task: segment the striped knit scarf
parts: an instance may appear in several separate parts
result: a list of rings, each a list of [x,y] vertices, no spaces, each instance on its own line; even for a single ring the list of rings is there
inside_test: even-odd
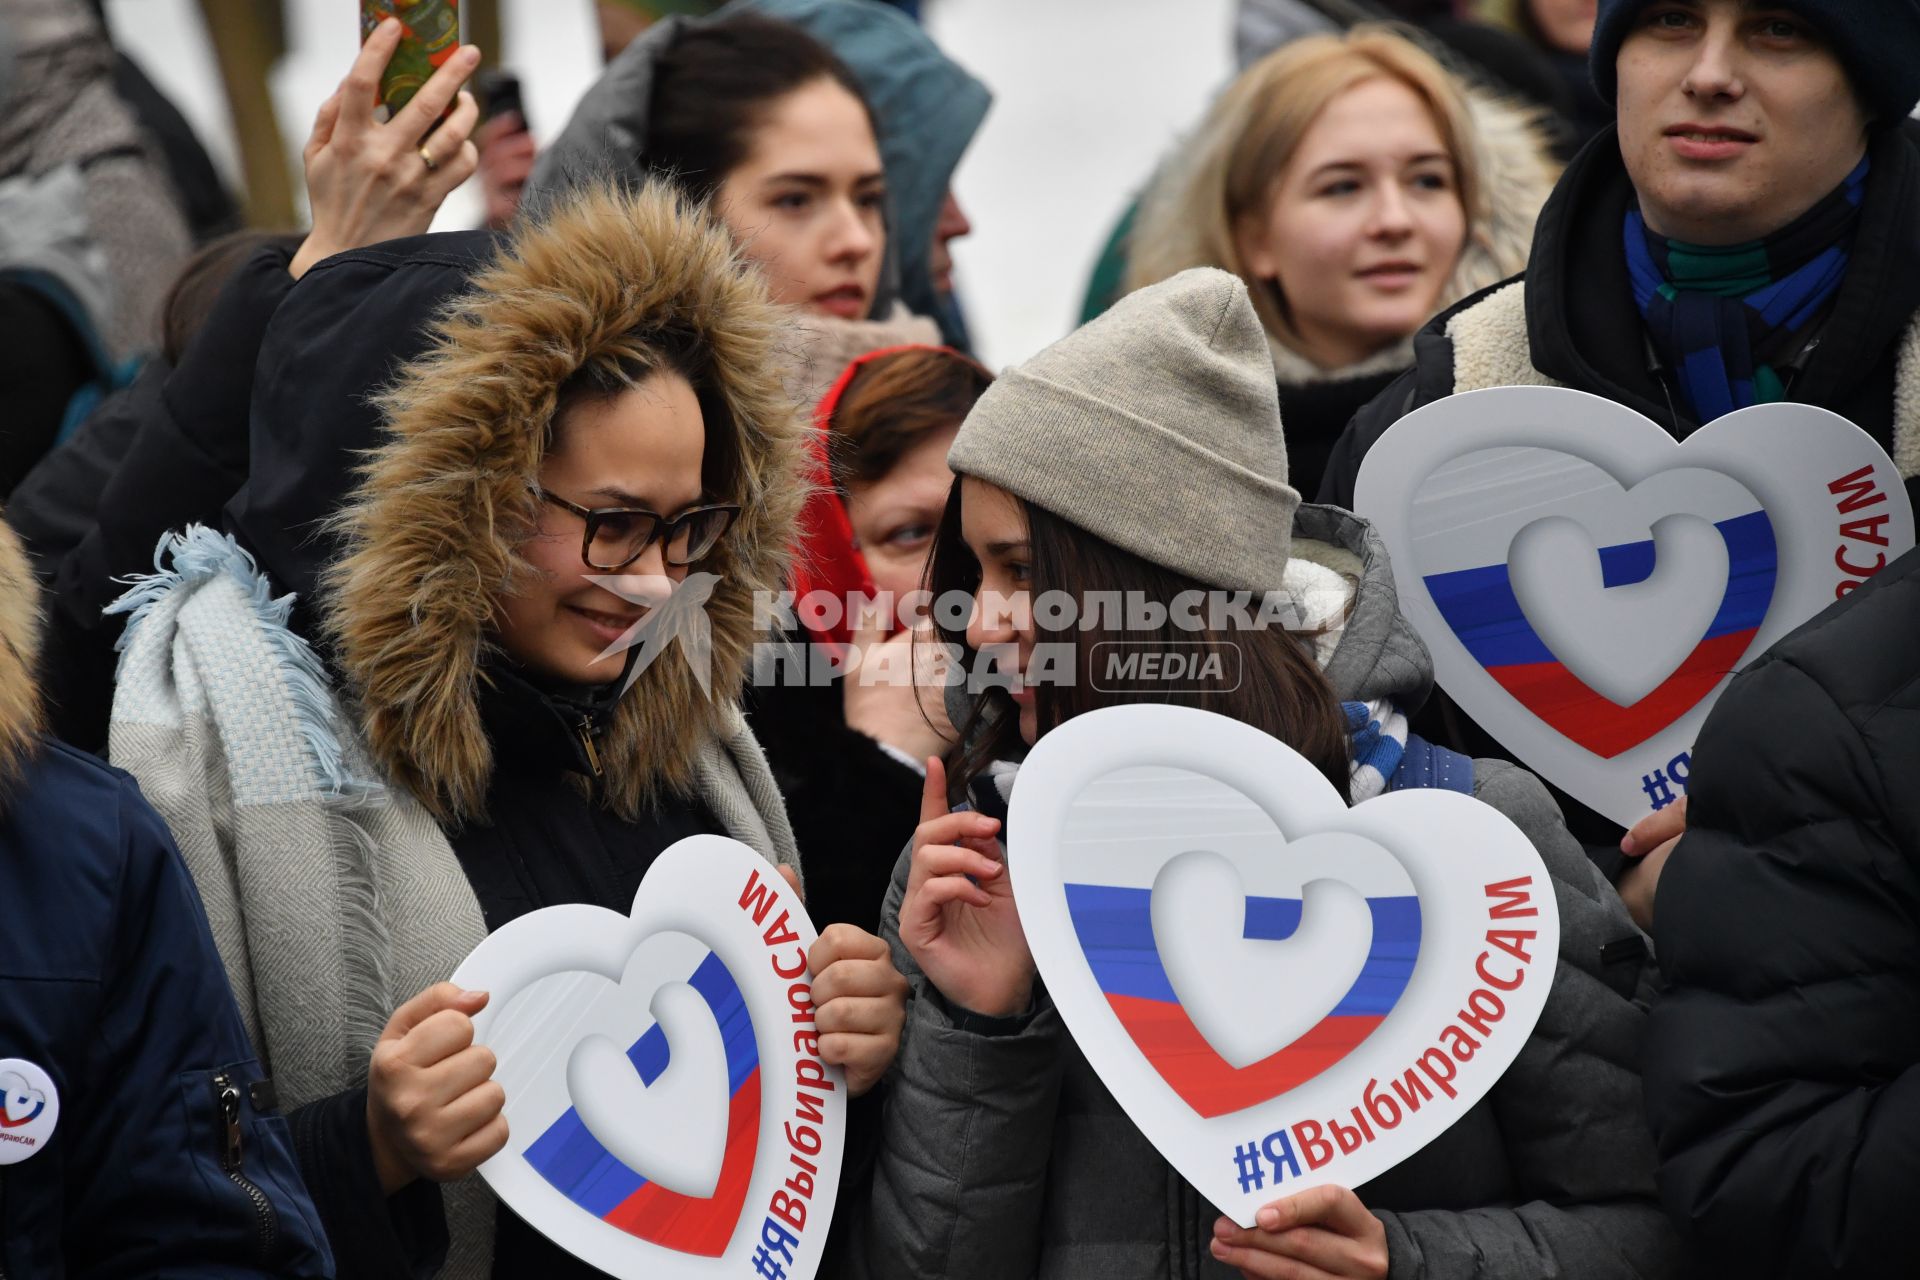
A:
[[[1342,702],[1351,741],[1349,788],[1352,802],[1356,804],[1392,790],[1436,788],[1473,794],[1473,767],[1470,758],[1433,745],[1409,733],[1407,719],[1391,702]]]
[[[1702,425],[1743,407],[1786,400],[1786,387],[1776,364],[1794,353],[1835,296],[1847,269],[1850,249],[1864,199],[1869,163],[1864,158],[1842,185],[1789,226],[1765,240],[1729,246],[1698,246],[1667,239],[1649,230],[1637,206],[1626,213],[1624,243],[1633,292],[1658,355],[1677,373],[1687,406]]]

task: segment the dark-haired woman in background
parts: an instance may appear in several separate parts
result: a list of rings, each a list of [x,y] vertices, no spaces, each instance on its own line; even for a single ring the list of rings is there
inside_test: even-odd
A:
[[[1541,52],[1565,85],[1564,122],[1569,135],[1567,152],[1569,156],[1614,122],[1614,110],[1595,87],[1589,65],[1589,53],[1597,17],[1598,0],[1517,0],[1516,22],[1520,30]]]
[[[802,608],[792,642],[837,652],[854,643],[877,671],[915,671],[914,631],[901,629],[900,603],[920,588],[933,538],[954,479],[945,458],[963,419],[993,378],[978,362],[946,347],[908,347],[880,350],[852,363],[822,401],[816,419],[816,488],[801,518],[793,585],[797,599],[822,591],[842,607],[849,598],[872,595],[886,611],[860,620],[840,614],[831,626]],[[947,751],[951,733],[937,691],[891,678],[862,682],[857,672],[818,687],[763,682],[753,690],[748,712],[784,795],[806,873],[809,910],[818,925],[842,921],[873,931],[902,838],[915,826],[925,758]]]
[[[608,177],[667,176],[721,217],[742,253],[762,270],[774,300],[796,310],[789,382],[796,399],[810,408],[851,358],[880,347],[938,340],[938,327],[899,308],[882,273],[887,251],[886,180],[873,115],[853,74],[832,52],[797,27],[750,12],[710,20],[664,19],[627,47],[583,98],[564,130],[541,158],[528,185],[530,207],[566,188]]]

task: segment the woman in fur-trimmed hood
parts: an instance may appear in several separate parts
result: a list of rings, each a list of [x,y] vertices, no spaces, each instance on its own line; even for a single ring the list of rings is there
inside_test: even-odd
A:
[[[176,831],[200,885],[250,1027],[288,1102],[303,1167],[347,1275],[593,1275],[494,1202],[471,1172],[508,1138],[491,1055],[467,1046],[484,996],[443,982],[486,932],[539,907],[582,902],[626,913],[653,859],[688,835],[730,834],[786,868],[798,862],[779,794],[737,706],[751,660],[755,592],[778,587],[799,503],[801,429],[770,360],[781,318],[718,224],[663,185],[623,194],[597,189],[568,197],[501,247],[479,233],[419,237],[338,256],[316,267],[280,310],[263,348],[249,485],[228,511],[235,538],[192,529],[171,544],[171,567],[121,602],[132,613],[112,729],[114,760],[135,773]],[[901,982],[877,939],[848,930],[824,941],[817,972],[851,958],[860,980],[840,987],[878,1015],[846,1027],[849,1091],[877,1079],[897,1044]]]

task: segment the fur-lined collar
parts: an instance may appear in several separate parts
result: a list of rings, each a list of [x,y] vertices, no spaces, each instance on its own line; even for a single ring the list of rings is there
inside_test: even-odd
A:
[[[38,583],[15,533],[0,522],[0,788],[15,782],[35,746],[42,724],[42,710],[36,681],[41,629]]]
[[[726,728],[751,664],[755,592],[780,588],[793,523],[803,499],[801,415],[782,389],[775,359],[784,319],[718,223],[661,184],[626,194],[594,189],[558,201],[543,218],[523,228],[436,326],[436,344],[378,399],[388,429],[339,521],[347,552],[327,573],[324,623],[377,764],[445,823],[480,818],[496,758],[480,716],[484,668],[495,653],[494,603],[529,567],[516,550],[536,523],[536,480],[560,386],[591,359],[638,345],[633,334],[668,324],[693,331],[710,349],[714,380],[732,412],[740,471],[729,499],[743,512],[704,571],[721,577],[705,608],[712,628],[711,698],[702,693],[688,662],[653,662],[608,717],[600,742],[605,800],[630,818],[663,792],[690,794],[699,749]]]

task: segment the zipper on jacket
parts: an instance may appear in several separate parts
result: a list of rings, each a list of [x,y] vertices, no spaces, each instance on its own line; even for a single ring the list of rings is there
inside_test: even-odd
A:
[[[263,1263],[271,1256],[278,1234],[277,1216],[271,1202],[259,1186],[246,1176],[242,1163],[241,1091],[227,1073],[219,1072],[212,1079],[224,1126],[222,1168],[227,1177],[247,1198],[252,1208],[255,1220],[257,1257]]]
[[[594,726],[591,718],[583,716],[578,723],[576,730],[584,751],[585,757],[595,779],[600,779],[604,772],[594,740]]]

